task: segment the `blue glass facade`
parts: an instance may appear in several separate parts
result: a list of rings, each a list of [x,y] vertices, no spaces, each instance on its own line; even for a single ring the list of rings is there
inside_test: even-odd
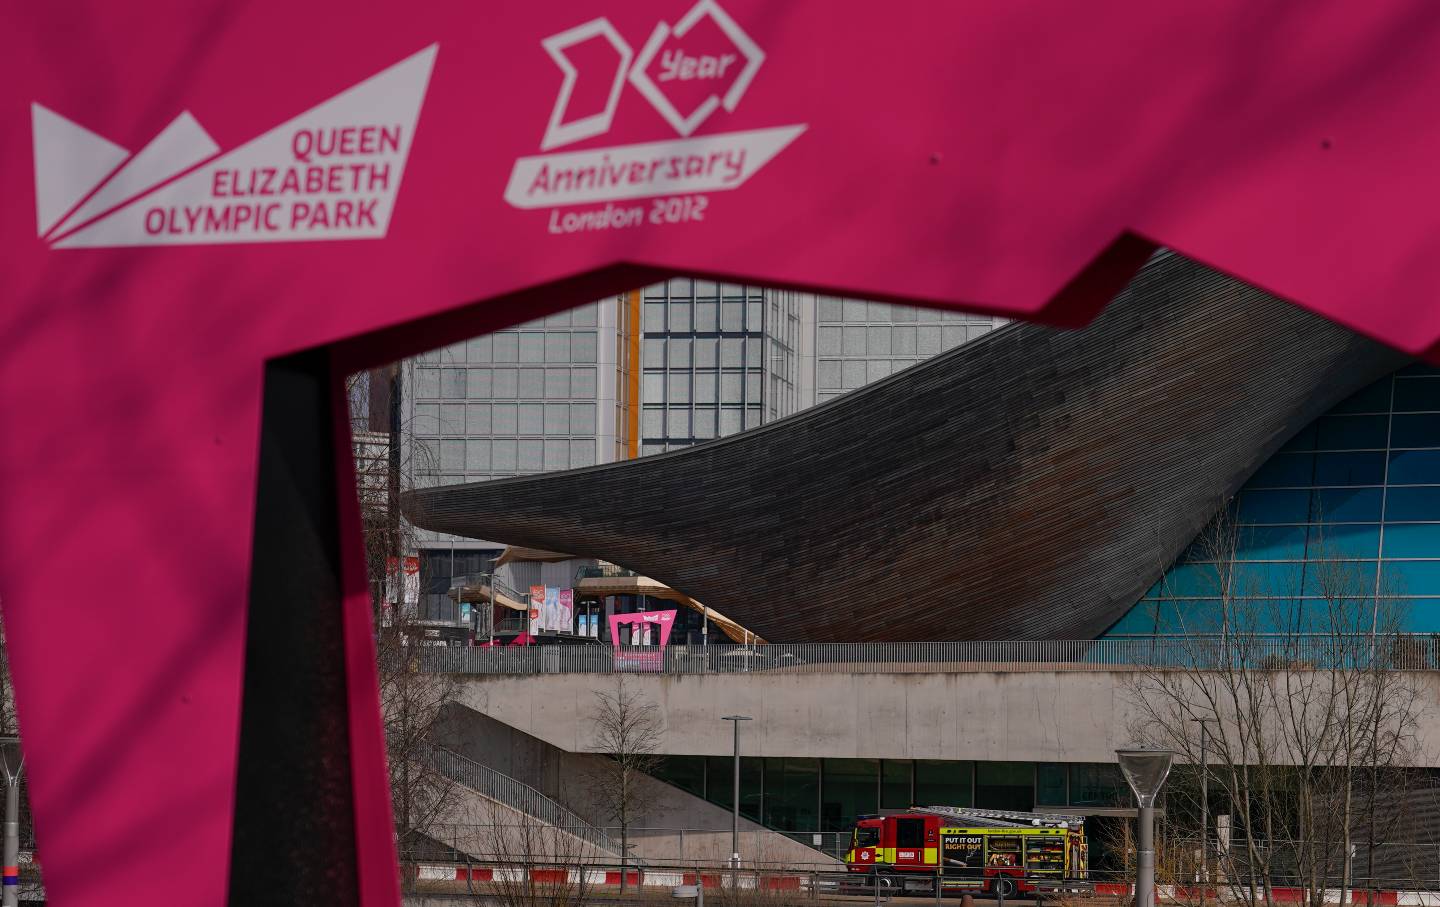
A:
[[[1367,386],[1302,430],[1253,475],[1231,502],[1226,545],[1202,535],[1127,614],[1106,632],[1107,638],[1213,630],[1224,596],[1229,600],[1262,599],[1275,606],[1270,610],[1276,631],[1323,610],[1327,593],[1333,599],[1337,570],[1343,573],[1348,593],[1378,596],[1403,633],[1440,633],[1440,369],[1415,364]]]

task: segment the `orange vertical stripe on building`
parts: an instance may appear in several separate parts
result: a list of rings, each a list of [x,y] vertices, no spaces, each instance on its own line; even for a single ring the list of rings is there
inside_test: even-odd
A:
[[[627,422],[628,457],[633,459],[638,457],[639,451],[641,349],[641,295],[639,290],[633,290],[628,293],[629,335]]]

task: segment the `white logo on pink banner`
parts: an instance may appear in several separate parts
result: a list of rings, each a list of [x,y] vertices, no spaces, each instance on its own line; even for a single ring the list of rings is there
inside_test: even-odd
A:
[[[38,234],[57,248],[268,242],[380,238],[386,235],[438,46],[423,50],[225,154],[188,112],[184,112],[139,152],[131,153],[38,104],[32,104]]]
[[[544,151],[607,133],[611,129],[624,85],[628,82],[679,135],[679,139],[518,158],[506,187],[505,200],[515,208],[532,209],[729,190],[739,187],[806,130],[805,123],[690,138],[718,110],[734,112],[766,58],[762,49],[715,0],[700,0],[674,25],[658,22],[638,55],[608,20],[601,17],[543,39],[541,45],[563,73],[563,80],[539,147]],[[680,211],[606,208],[567,226],[552,216],[551,233],[703,219],[704,203]],[[607,99],[602,111],[566,121],[575,87],[582,77],[600,80]],[[571,47],[603,38],[614,67],[583,75],[565,52]]]

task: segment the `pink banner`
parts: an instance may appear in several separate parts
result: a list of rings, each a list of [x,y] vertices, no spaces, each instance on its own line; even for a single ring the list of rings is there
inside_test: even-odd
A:
[[[1213,0],[1201,14],[1147,0],[1086,4],[719,0],[400,2],[162,0],[156,3],[8,3],[1,30],[0,257],[0,423],[25,429],[0,434],[0,591],[50,898],[58,905],[224,902],[235,835],[251,580],[258,503],[284,492],[259,480],[265,373],[294,377],[297,352],[329,370],[312,410],[333,419],[336,529],[341,560],[316,587],[343,589],[329,607],[345,638],[343,733],[354,819],[354,899],[368,905],[397,903],[398,885],[359,516],[342,388],[346,374],[680,274],[984,311],[1072,326],[1093,317],[1153,249],[1164,245],[1409,352],[1431,355],[1440,334],[1440,206],[1433,205],[1440,154],[1440,21],[1415,2],[1257,6],[1248,0]],[[73,634],[53,581],[81,562],[106,579],[112,606],[87,613],[88,633]],[[126,885],[92,870],[125,840]]]

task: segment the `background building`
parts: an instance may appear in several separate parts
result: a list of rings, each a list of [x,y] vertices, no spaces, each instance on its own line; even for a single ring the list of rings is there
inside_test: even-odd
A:
[[[404,461],[408,479],[417,489],[583,467],[684,448],[789,416],[980,336],[1003,322],[986,317],[678,277],[664,283],[422,354],[402,366]],[[489,573],[504,544],[416,529],[421,580],[418,607],[422,620],[455,621],[459,611],[448,594],[453,577]]]

